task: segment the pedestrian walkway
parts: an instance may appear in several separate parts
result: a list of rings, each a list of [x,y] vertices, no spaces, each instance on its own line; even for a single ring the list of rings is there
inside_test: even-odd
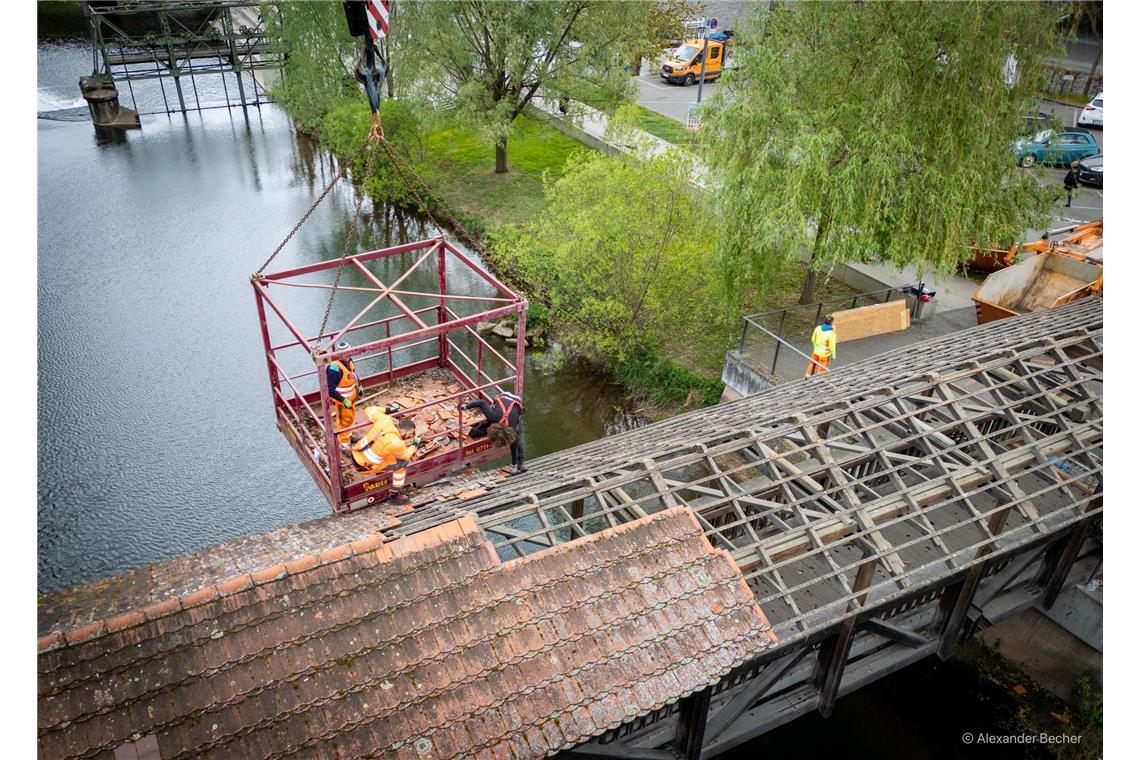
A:
[[[848,266],[878,281],[884,288],[924,282],[927,288],[936,291],[935,298],[940,310],[953,310],[973,306],[972,296],[982,282],[959,274],[945,276],[928,274],[920,277],[917,268],[913,266],[898,268],[888,264],[878,263],[849,263]]]

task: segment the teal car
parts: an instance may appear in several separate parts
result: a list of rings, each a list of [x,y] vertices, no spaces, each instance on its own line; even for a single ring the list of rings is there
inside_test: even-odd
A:
[[[1031,167],[1039,163],[1046,164],[1065,165],[1100,153],[1093,135],[1086,130],[1070,129],[1060,132],[1050,129],[1044,129],[1029,138],[1024,138],[1016,142],[1013,148],[1019,165],[1023,167]]]

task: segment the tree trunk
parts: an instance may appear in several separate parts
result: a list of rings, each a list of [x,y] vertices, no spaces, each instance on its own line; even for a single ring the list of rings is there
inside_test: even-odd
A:
[[[507,139],[504,137],[497,142],[495,148],[495,173],[500,174],[507,172]]]
[[[1093,78],[1096,74],[1102,58],[1103,48],[1103,44],[1102,42],[1098,49],[1097,55],[1092,65],[1088,74],[1083,91],[1084,96],[1089,96],[1091,86]]]
[[[812,256],[809,262],[809,268],[799,300],[799,304],[808,304],[814,302],[814,290],[818,274],[816,270],[815,265],[828,226],[830,222],[830,211],[825,211],[821,216],[813,244]]]
[[[806,304],[813,303],[814,293],[817,277],[817,272],[812,267],[807,274],[802,292],[799,301],[800,304]],[[809,267],[814,265],[814,254],[813,252],[812,263]]]

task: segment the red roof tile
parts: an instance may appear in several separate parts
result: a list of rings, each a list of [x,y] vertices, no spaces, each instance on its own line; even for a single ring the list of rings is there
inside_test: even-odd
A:
[[[712,550],[689,510],[676,508],[504,564],[470,516],[388,543],[339,549],[308,555],[168,603],[165,617],[134,613],[40,644],[39,754],[51,758],[114,752],[133,737],[155,736],[162,757],[273,757],[300,749],[316,757],[335,741],[342,757],[371,753],[398,758],[540,757],[577,744],[706,686],[774,642],[765,618],[726,552]]]

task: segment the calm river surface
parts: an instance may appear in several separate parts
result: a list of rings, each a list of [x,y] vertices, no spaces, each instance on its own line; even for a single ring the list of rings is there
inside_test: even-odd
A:
[[[143,127],[110,140],[97,135],[89,122],[38,119],[39,524],[38,587],[43,592],[107,577],[199,548],[328,514],[328,505],[274,425],[250,276],[298,220],[336,169],[275,105],[257,110],[208,110],[199,114],[143,116]],[[607,377],[573,363],[545,375],[533,366],[544,354],[530,351],[525,382],[527,456],[534,457],[594,439],[637,423],[621,408],[622,390]],[[270,267],[271,272],[339,256],[356,196],[342,181]],[[40,42],[38,111],[82,106],[76,80],[91,67],[87,44]],[[433,236],[437,232],[419,220],[364,203],[360,251]],[[329,324],[348,321],[371,293],[340,292]],[[326,298],[324,291],[302,291],[322,296],[297,305],[318,323]],[[479,290],[483,283],[449,273],[460,292]],[[344,284],[368,287],[355,272],[345,274]],[[393,262],[393,272],[411,263]]]

